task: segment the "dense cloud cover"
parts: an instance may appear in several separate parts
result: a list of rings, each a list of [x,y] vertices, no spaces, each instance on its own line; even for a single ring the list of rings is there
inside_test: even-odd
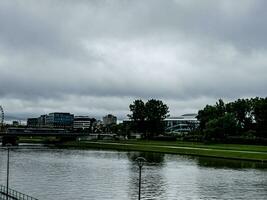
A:
[[[155,98],[160,99],[169,105],[172,116],[196,111],[209,103],[213,103],[220,98],[231,100],[243,97],[266,96],[267,80],[267,14],[265,10],[267,6],[267,0],[203,0],[199,1],[191,0],[79,0],[54,0],[38,1],[34,0],[20,1],[1,0],[0,5],[0,104],[5,108],[7,115],[26,117],[57,111],[65,111],[99,117],[112,112],[122,120],[129,112],[128,106],[135,99],[146,99]]]

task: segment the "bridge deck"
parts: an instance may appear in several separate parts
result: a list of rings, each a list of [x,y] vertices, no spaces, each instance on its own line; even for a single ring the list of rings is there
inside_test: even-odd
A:
[[[15,190],[9,188],[8,190],[8,194],[7,195],[7,190],[5,186],[1,185],[0,186],[0,200],[6,200],[8,195],[8,199],[11,200],[38,200],[38,199],[22,193]]]
[[[114,136],[117,134],[107,133],[52,133],[46,132],[48,133],[32,132],[22,132],[6,133],[0,132],[0,136],[32,136],[32,137],[37,136],[44,136],[67,137],[76,137],[93,136],[99,136],[97,135],[104,136]]]

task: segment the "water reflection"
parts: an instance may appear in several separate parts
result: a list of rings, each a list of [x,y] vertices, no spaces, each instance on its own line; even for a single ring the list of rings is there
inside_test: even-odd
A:
[[[266,174],[262,173],[257,170],[253,169],[246,170],[242,169],[224,168],[226,169],[216,168],[201,168],[196,176],[196,183],[197,185],[196,190],[198,193],[200,199],[214,199],[215,196],[217,200],[218,199],[226,199],[230,200],[241,199],[267,199],[267,183]]]
[[[138,167],[135,161],[136,157],[142,156],[148,161],[142,170],[142,200],[207,199],[267,199],[267,164],[239,161],[199,157],[200,158],[167,154],[140,152],[104,151],[96,150],[67,150],[45,149],[41,150],[35,149],[17,149],[12,151],[11,156],[11,168],[10,181],[12,188],[31,195],[43,200],[48,200],[53,199],[60,200],[73,199],[86,200],[90,199],[101,200],[126,200],[124,199],[136,200],[138,195]],[[6,151],[0,149],[0,184],[5,184],[6,166]]]
[[[135,159],[138,157],[144,157],[147,161],[142,169],[142,191],[141,193],[142,199],[158,199],[165,200],[166,198],[167,182],[163,172],[164,162],[164,154],[145,152],[128,152],[127,155],[129,160],[131,164],[130,168],[129,187],[129,195],[133,200],[137,199],[138,191],[138,177],[139,169]]]
[[[202,157],[198,157],[194,159],[196,160],[198,165],[202,167],[208,167],[217,168],[224,169],[222,168],[237,169],[246,169],[252,168],[263,169],[267,169],[267,163],[259,162],[244,161],[238,160],[225,159],[215,158]]]
[[[147,162],[145,163],[148,165],[164,165],[164,160],[165,154],[150,152],[128,152],[127,154],[129,161],[133,162],[134,165],[136,165],[136,158],[141,157],[145,158]]]

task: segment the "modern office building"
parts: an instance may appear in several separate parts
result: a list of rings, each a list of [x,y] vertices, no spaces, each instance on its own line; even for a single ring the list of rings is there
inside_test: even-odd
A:
[[[38,118],[28,118],[27,121],[27,126],[30,127],[38,127],[39,126],[38,123]]]
[[[118,123],[117,122],[117,117],[112,115],[113,114],[109,114],[103,117],[103,124],[104,126],[108,126],[114,124]]]
[[[46,121],[47,115],[41,115],[40,117],[34,118],[28,118],[27,121],[27,126],[33,128],[39,127],[42,128],[47,126]]]
[[[53,113],[49,113],[46,118],[46,124],[48,127],[57,128],[64,128],[68,129],[73,127],[74,115],[69,113],[59,112],[55,112]]]
[[[90,118],[87,116],[75,116],[74,118],[73,125],[73,129],[76,130],[89,130],[91,127],[91,118]]]
[[[199,126],[199,122],[196,117],[198,115],[196,114],[184,114],[184,115],[177,117],[173,117],[167,118],[164,120],[166,124],[166,129],[165,127],[166,132],[175,133],[179,134],[180,133],[187,133],[195,129]]]
[[[38,123],[39,127],[46,127],[46,125],[47,115],[41,115],[38,119]]]

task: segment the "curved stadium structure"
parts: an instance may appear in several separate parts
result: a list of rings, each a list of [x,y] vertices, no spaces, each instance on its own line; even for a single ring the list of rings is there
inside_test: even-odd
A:
[[[166,124],[166,132],[174,133],[176,134],[187,133],[195,129],[199,126],[199,122],[196,117],[198,115],[196,114],[184,114],[184,115],[177,117],[171,117],[167,118],[164,120]]]

